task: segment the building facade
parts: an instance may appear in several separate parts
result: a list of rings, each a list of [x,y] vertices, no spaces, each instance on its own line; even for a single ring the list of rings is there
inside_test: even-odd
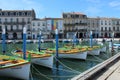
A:
[[[32,20],[32,39],[38,39],[38,37],[40,33],[41,30],[42,36],[43,34],[45,38],[46,36],[45,35],[47,31],[46,22],[44,19],[36,19]]]
[[[100,32],[99,25],[99,18],[88,18],[87,21],[87,25],[88,27],[87,32],[88,32],[87,36],[89,36],[90,32],[91,30],[93,34],[93,38],[98,38],[100,33],[98,32]]]
[[[118,18],[111,18],[112,20],[112,32],[114,37],[119,38],[120,38],[120,19]],[[111,34],[111,36],[112,36],[112,35]]]
[[[2,29],[5,28],[6,32],[6,39],[22,39],[23,29],[23,27],[26,27],[27,29],[27,39],[31,39],[31,21],[35,18],[35,14],[34,10],[4,10],[0,9],[0,36],[2,33]]]
[[[64,21],[63,25],[64,23],[64,37],[67,38],[73,38],[73,35],[76,34],[77,36],[77,38],[81,38],[86,37],[86,33],[88,28],[87,23],[87,16],[84,14],[77,12],[71,12],[69,13],[64,13],[62,14],[63,18],[63,23]]]
[[[56,38],[55,37],[55,29],[57,28],[59,32],[59,38],[60,38],[64,37],[62,36],[63,32],[63,19],[61,18],[46,18],[42,19],[38,19],[32,20],[32,37],[33,39],[37,39],[40,31],[42,32],[42,37],[46,39]]]
[[[63,19],[61,18],[45,18],[47,26],[48,32],[50,32],[50,35],[49,33],[48,38],[55,38],[55,29],[58,29],[59,34],[59,38],[63,38],[63,31],[64,27],[63,26]]]
[[[105,37],[107,38],[116,37],[116,38],[120,37],[120,19],[118,18],[110,18],[100,17],[94,18],[86,17],[88,16],[79,12],[67,12],[62,14],[62,18],[49,18],[37,19],[35,14],[34,10],[4,10],[0,9],[0,37],[2,34],[2,29],[5,28],[6,32],[6,39],[22,39],[23,29],[23,27],[26,27],[27,29],[27,39],[37,39],[41,30],[42,34],[42,37],[48,39],[55,38],[55,29],[57,28],[59,32],[59,38],[73,38],[73,34],[74,36],[76,33],[77,38],[82,38],[89,37],[89,34],[91,30],[93,33],[93,37],[96,38],[100,37],[105,38]]]

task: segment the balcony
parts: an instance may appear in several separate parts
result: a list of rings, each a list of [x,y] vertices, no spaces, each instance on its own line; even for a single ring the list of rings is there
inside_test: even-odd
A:
[[[64,24],[64,26],[75,26],[75,24]]]
[[[86,23],[72,23],[74,24],[67,23],[69,24],[65,23],[64,22],[64,26],[81,26],[79,25],[86,26],[88,24]]]
[[[74,24],[79,26],[80,25],[87,25],[87,23],[76,23]]]
[[[7,25],[25,25],[27,23],[25,22],[5,22],[2,24]]]

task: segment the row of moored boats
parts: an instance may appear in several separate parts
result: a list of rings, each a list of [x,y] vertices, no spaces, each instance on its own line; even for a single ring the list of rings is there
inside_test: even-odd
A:
[[[15,56],[0,55],[0,72],[1,76],[6,76],[18,78],[27,80],[29,79],[30,65],[32,63],[36,64],[50,68],[53,68],[54,57],[57,57],[55,56],[56,54],[56,49],[54,48],[49,48],[45,50],[40,50],[40,53],[39,51],[27,50],[26,53],[27,58],[26,60],[22,59],[23,55],[23,51],[19,49],[12,51],[12,54]],[[100,52],[105,52],[106,50],[106,46],[95,46],[91,47],[87,46],[75,46],[67,45],[61,48],[59,48],[58,53],[58,57],[61,58],[67,58],[80,59],[84,59],[84,61],[87,57],[87,55],[100,55]]]

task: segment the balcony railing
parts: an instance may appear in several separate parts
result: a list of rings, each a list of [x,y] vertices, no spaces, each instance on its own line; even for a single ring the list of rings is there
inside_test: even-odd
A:
[[[86,23],[72,23],[74,24],[67,23],[69,24],[65,23],[64,22],[64,26],[76,26],[74,25],[78,26],[83,25],[81,26],[85,25],[84,26],[88,24]]]
[[[25,22],[5,22],[2,24],[7,25],[25,25],[27,23]]]

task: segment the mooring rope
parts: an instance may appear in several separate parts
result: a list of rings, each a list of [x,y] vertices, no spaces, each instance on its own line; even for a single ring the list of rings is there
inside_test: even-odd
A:
[[[74,73],[79,74],[77,71],[77,73],[72,71],[63,69],[57,68],[52,68],[54,69],[64,71]]]
[[[68,76],[64,75],[66,76],[60,76],[54,75],[56,76],[49,75],[45,75],[53,78],[70,78],[75,76],[77,75],[72,75]],[[32,74],[40,75],[41,74],[35,73]]]
[[[49,80],[54,80],[50,78],[43,74],[36,68],[32,65],[33,68],[42,76]]]
[[[31,71],[30,72],[30,80],[33,80],[33,77]]]
[[[105,61],[100,58],[95,56],[95,55],[91,55],[102,62]]]
[[[101,62],[101,61],[89,59],[86,59],[86,61],[92,61],[97,62]]]
[[[109,57],[103,53],[103,54],[108,60]]]
[[[60,64],[67,68],[80,74],[81,72],[75,70],[65,65],[59,60],[55,57],[54,57]]]

